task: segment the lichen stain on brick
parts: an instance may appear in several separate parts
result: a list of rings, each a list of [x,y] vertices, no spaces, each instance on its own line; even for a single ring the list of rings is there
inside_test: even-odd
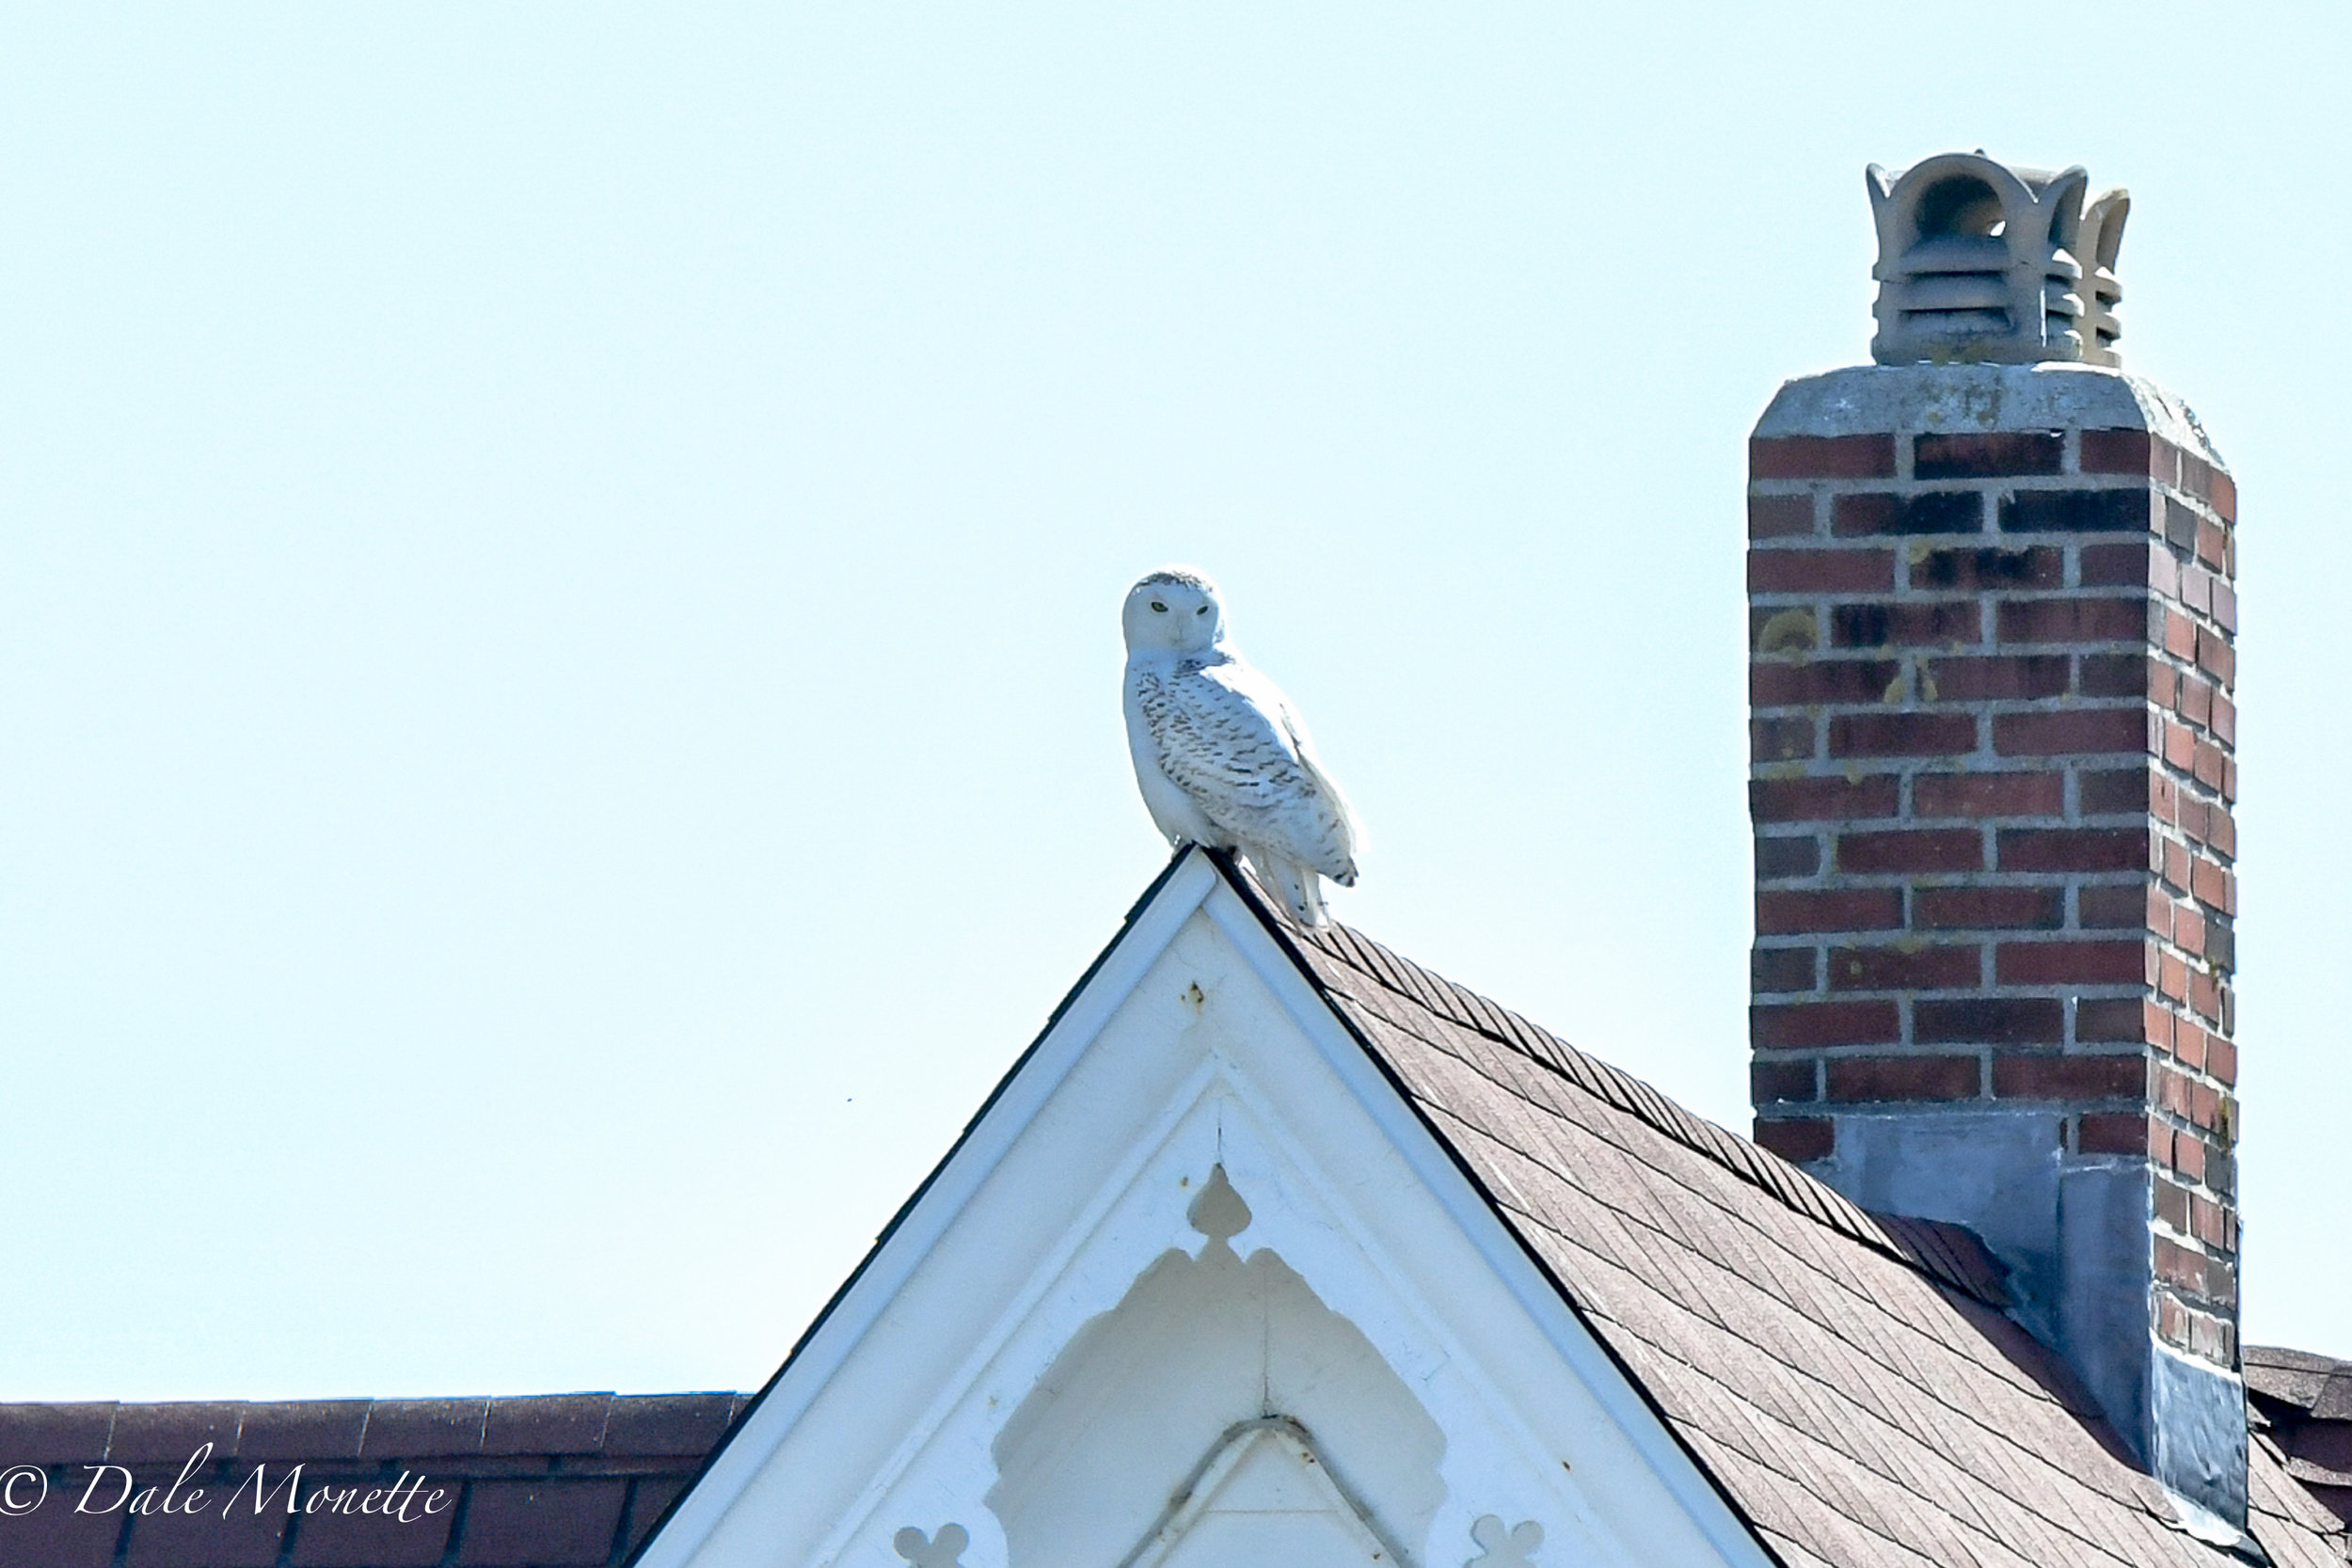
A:
[[[1762,656],[1802,657],[1820,646],[1820,627],[1814,612],[1808,608],[1793,607],[1778,611],[1766,621],[1758,633],[1757,651]]]

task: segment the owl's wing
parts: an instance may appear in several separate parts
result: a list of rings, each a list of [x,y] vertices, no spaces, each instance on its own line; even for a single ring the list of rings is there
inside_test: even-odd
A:
[[[1144,697],[1143,711],[1161,767],[1216,826],[1244,843],[1277,848],[1336,879],[1353,879],[1353,827],[1344,803],[1313,763],[1304,742],[1304,730],[1279,689],[1250,667],[1235,659],[1203,668],[1181,668]]]

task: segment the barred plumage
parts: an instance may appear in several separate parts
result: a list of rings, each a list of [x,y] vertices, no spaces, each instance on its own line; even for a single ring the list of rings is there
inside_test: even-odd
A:
[[[1147,576],[1131,590],[1121,615],[1127,646],[1125,713],[1132,754],[1141,790],[1154,822],[1172,843],[1238,850],[1295,919],[1309,926],[1327,925],[1318,878],[1353,886],[1358,830],[1343,797],[1317,764],[1304,724],[1280,690],[1225,642],[1223,609],[1215,586],[1197,573],[1171,569]]]

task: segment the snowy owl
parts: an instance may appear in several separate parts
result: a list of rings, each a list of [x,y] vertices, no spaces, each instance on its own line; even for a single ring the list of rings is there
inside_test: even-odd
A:
[[[1353,886],[1358,830],[1343,798],[1316,762],[1305,726],[1280,690],[1226,642],[1223,609],[1215,586],[1197,572],[1170,568],[1147,576],[1128,593],[1121,616],[1126,647],[1124,711],[1134,766],[1151,817],[1171,844],[1239,850],[1296,920],[1312,927],[1327,926],[1318,876]]]

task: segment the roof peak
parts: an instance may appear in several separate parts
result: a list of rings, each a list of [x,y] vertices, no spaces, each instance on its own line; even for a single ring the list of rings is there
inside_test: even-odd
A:
[[[1311,930],[1283,919],[1228,854],[1201,849],[1277,939],[1299,958],[1301,969],[1321,991],[1327,989],[1301,943],[1361,974],[1392,993],[1515,1051],[1611,1107],[1634,1117],[1819,1224],[1914,1267],[1935,1280],[2004,1312],[2012,1303],[2002,1282],[2005,1271],[1972,1230],[1951,1223],[1871,1213],[1787,1160],[1690,1111],[1642,1079],[1558,1037],[1523,1016],[1394,952],[1343,923]]]

